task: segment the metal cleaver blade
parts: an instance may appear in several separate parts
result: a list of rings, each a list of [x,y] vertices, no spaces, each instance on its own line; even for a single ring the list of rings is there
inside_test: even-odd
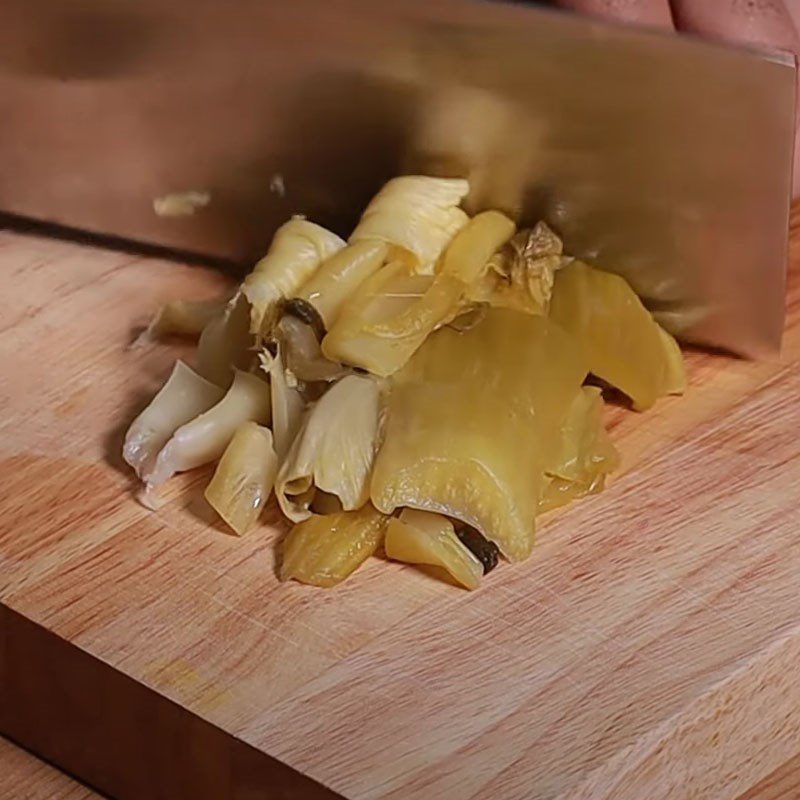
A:
[[[734,49],[684,37],[611,25],[525,5],[471,0],[293,0],[114,0],[3,0],[0,20],[0,210],[95,232],[248,262],[263,253],[277,224],[298,212],[345,234],[372,193],[393,174],[414,172],[470,178],[469,208],[500,207],[528,224],[542,217],[562,234],[568,252],[626,276],[662,321],[685,339],[755,356],[776,352],[782,333],[794,125],[795,59]],[[201,199],[179,216],[157,216],[154,199],[185,191]]]

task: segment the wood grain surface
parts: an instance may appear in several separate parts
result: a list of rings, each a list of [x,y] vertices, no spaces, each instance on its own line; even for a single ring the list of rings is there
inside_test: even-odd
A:
[[[267,778],[291,782],[352,798],[582,798],[622,800],[737,797],[800,751],[800,688],[794,674],[800,658],[800,537],[800,404],[800,284],[796,270],[790,276],[785,344],[781,360],[753,363],[705,353],[689,353],[690,391],[642,415],[610,408],[608,422],[625,464],[606,492],[544,521],[531,560],[495,570],[478,592],[468,594],[411,569],[373,559],[352,580],[331,592],[276,581],[274,544],[285,528],[271,510],[263,528],[242,539],[227,535],[202,502],[203,471],[173,480],[166,505],[154,514],[136,504],[119,452],[123,430],[166,375],[181,345],[129,347],[155,305],[169,297],[212,295],[224,282],[210,271],[5,232],[0,235],[0,366],[0,598],[7,613],[0,632],[0,728],[112,795],[133,797],[130,780],[164,781],[169,765],[154,766],[147,738],[165,752],[199,735],[195,758],[201,764],[211,729],[263,756]],[[73,693],[103,721],[136,722],[136,714],[115,695],[120,679],[140,687],[137,704],[169,703],[147,717],[147,731],[128,723],[126,744],[145,760],[109,769],[101,735],[95,760],[26,720],[26,705],[48,683],[36,657],[46,636],[49,658],[77,665],[50,679],[68,682],[88,669],[107,693],[98,699],[90,689]],[[232,798],[246,796],[233,778],[220,783]],[[168,716],[180,710],[198,722],[180,727]],[[59,717],[67,727],[75,715],[66,702]]]
[[[71,778],[59,770],[49,765],[0,736],[0,798],[17,798],[27,800],[98,800],[101,796]]]

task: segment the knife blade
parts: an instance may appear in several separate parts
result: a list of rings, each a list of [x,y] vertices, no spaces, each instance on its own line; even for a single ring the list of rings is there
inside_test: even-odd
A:
[[[776,352],[782,331],[794,121],[795,61],[656,32],[634,29],[529,6],[467,0],[367,2],[363,0],[232,0],[224,4],[211,0],[74,0],[5,0],[0,18],[0,209],[94,232],[249,262],[263,253],[276,226],[297,212],[346,234],[364,204],[384,180],[403,171],[469,177],[471,209],[497,207],[528,223],[543,218],[564,236],[566,251],[627,277],[661,319],[684,338],[754,356]],[[159,217],[152,208],[158,199],[186,213]],[[205,202],[185,205],[186,193]]]

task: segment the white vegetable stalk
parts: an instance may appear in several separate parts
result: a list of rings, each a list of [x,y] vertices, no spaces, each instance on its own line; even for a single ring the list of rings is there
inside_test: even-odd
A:
[[[262,369],[270,375],[270,390],[273,434],[274,438],[274,445],[279,463],[282,463],[300,426],[305,403],[301,391],[296,387],[290,387],[286,381],[285,370],[280,350],[276,356],[271,358],[265,352],[260,355]]]
[[[282,299],[293,296],[324,261],[346,245],[340,237],[320,226],[299,217],[294,217],[277,230],[267,253],[256,265],[243,284],[243,291],[251,306],[250,330],[254,333],[262,333],[265,326],[273,324],[277,306]]]
[[[204,378],[226,389],[231,385],[235,369],[245,369],[254,355],[251,350],[254,344],[254,338],[249,331],[249,306],[246,299],[241,293],[237,293],[219,314],[213,317],[203,330],[198,343],[197,370]]]
[[[236,370],[232,385],[223,398],[209,410],[177,429],[171,438],[158,455],[153,470],[143,476],[149,488],[160,486],[176,473],[188,470],[212,462],[222,455],[240,425],[251,420],[265,425],[270,420],[270,402],[269,387],[260,377]]]
[[[205,491],[205,497],[230,528],[241,536],[254,526],[272,491],[278,467],[277,456],[273,447],[272,434],[269,429],[250,421],[240,425],[221,458],[211,481]]]
[[[370,202],[349,239],[351,243],[372,239],[385,242],[400,250],[399,254],[389,254],[391,258],[400,255],[417,271],[431,272],[440,254],[454,236],[468,222],[468,215],[457,206],[469,191],[469,182],[461,179],[448,179],[419,176],[402,176],[389,181]]]
[[[327,330],[331,327],[338,317],[341,309],[357,288],[383,265],[389,248],[385,242],[367,239],[350,244],[329,258],[311,278],[301,288],[297,296],[310,302],[319,313]]]
[[[151,470],[158,453],[178,428],[209,409],[222,399],[224,390],[201,377],[183,362],[178,359],[169,378],[147,407],[133,422],[127,432],[123,447],[123,458],[136,472],[139,477]]]
[[[199,336],[212,319],[222,313],[231,298],[229,294],[221,298],[201,300],[175,300],[167,302],[161,307],[137,341],[141,342],[158,339],[171,335]]]
[[[368,480],[371,472],[379,430],[380,390],[378,383],[372,377],[348,376],[336,383],[317,403],[308,414],[285,460],[281,465],[276,483],[276,495],[283,511],[289,519],[299,522],[311,516],[310,508],[316,488],[339,497],[344,510],[355,510],[366,504],[369,494]]]

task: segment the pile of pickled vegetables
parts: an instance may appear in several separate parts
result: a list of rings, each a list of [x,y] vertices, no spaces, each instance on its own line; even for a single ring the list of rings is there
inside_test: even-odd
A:
[[[459,207],[469,188],[467,181],[404,175],[387,183],[369,204],[348,240],[298,216],[278,228],[268,252],[234,293],[217,301],[167,303],[150,325],[148,336],[176,333],[200,335],[193,367],[178,361],[165,385],[128,429],[123,455],[144,483],[143,496],[149,503],[174,473],[218,462],[204,496],[237,535],[253,530],[272,493],[293,526],[281,545],[280,577],[320,586],[334,586],[379,550],[392,560],[435,567],[472,590],[502,556],[514,562],[530,555],[538,515],[601,489],[619,459],[603,425],[602,384],[625,394],[638,411],[686,387],[682,356],[674,339],[659,326],[623,278],[564,256],[561,239],[543,223],[521,230],[504,214],[489,210],[470,217]]]

